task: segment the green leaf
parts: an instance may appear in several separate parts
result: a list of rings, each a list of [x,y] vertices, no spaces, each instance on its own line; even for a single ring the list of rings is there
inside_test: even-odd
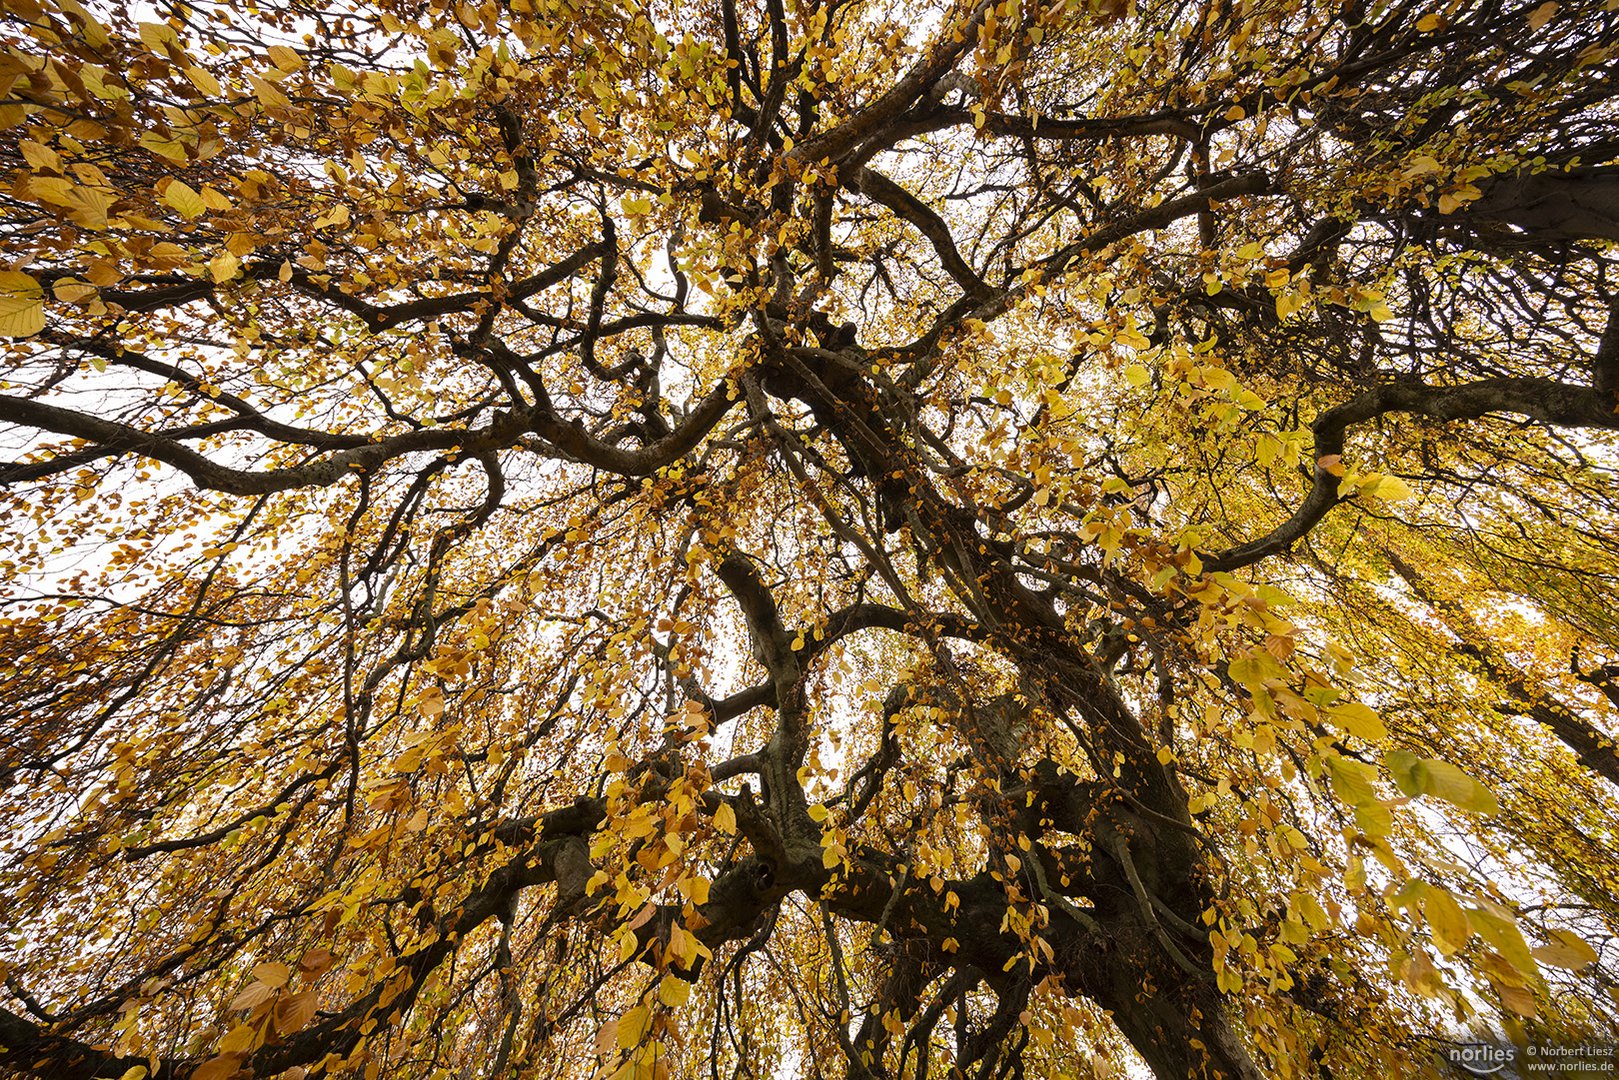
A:
[[[1429,759],[1422,762],[1420,767],[1424,775],[1424,793],[1435,795],[1470,813],[1489,815],[1497,813],[1499,809],[1498,801],[1488,788],[1456,766],[1440,760]]]
[[[1408,797],[1416,797],[1423,793],[1417,775],[1417,767],[1421,760],[1415,755],[1405,751],[1391,751],[1384,755],[1384,764],[1389,770],[1398,788]]]
[[[1438,759],[1423,759],[1404,751],[1392,751],[1385,755],[1384,761],[1401,791],[1409,796],[1434,795],[1468,812],[1487,815],[1495,814],[1499,809],[1498,801],[1486,786],[1454,765]]]

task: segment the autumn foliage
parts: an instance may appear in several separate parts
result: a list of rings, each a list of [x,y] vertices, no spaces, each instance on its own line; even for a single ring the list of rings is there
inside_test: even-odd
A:
[[[0,35],[0,1074],[53,1080],[853,1077],[1441,1078],[1447,1043],[1597,1039],[1619,1024],[1619,96],[1619,12],[1612,0],[938,0],[292,0],[195,4],[6,0]]]

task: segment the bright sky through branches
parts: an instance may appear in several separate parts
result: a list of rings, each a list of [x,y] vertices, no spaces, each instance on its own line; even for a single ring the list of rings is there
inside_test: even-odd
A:
[[[1618,15],[1607,0],[1371,7],[1356,0],[991,0],[909,5],[871,0],[355,0],[159,6],[8,0],[0,25],[0,838],[0,1073],[53,1080],[831,1077],[1445,1077],[1456,1043],[1540,1046],[1609,1037],[1619,1024],[1619,724],[1619,304],[1613,246],[1619,238]]]

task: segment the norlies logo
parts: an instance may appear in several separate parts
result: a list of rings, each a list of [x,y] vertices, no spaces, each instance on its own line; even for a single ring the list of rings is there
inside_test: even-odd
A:
[[[1472,1075],[1485,1076],[1499,1073],[1515,1059],[1514,1047],[1483,1043],[1468,1043],[1449,1046],[1443,1052],[1444,1057],[1452,1064]]]

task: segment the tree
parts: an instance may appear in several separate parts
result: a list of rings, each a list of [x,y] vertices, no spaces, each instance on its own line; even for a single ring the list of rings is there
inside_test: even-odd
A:
[[[1439,1075],[1445,1040],[1592,1037],[1619,1024],[1619,762],[1613,739],[1619,696],[1619,263],[1619,14],[1601,0],[1366,5],[1362,0],[945,3],[529,0],[135,5],[9,0],[0,59],[3,605],[0,1069],[44,1078],[899,1076],[1367,1077]]]

